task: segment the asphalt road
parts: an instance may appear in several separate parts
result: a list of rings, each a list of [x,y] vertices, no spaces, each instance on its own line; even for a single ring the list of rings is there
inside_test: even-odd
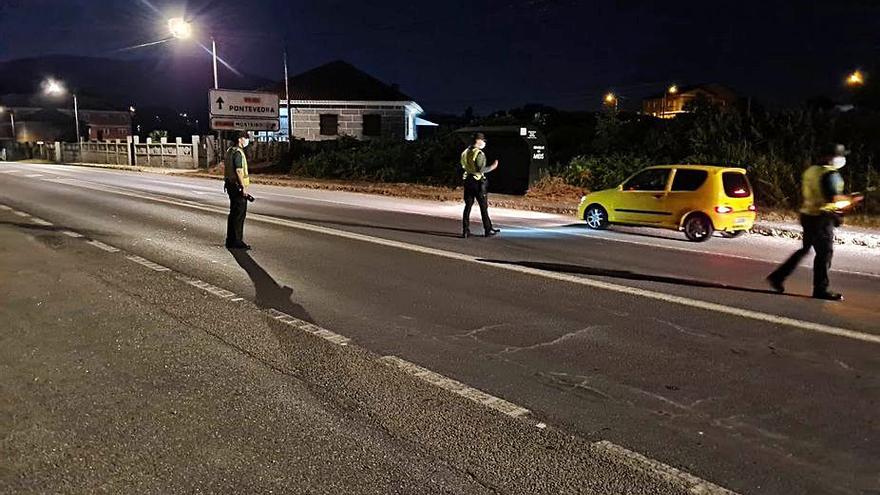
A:
[[[0,167],[0,202],[180,271],[333,330],[380,354],[393,354],[529,408],[539,419],[592,440],[609,440],[743,493],[871,493],[880,490],[880,429],[878,425],[880,317],[880,254],[846,246],[836,251],[832,287],[846,295],[844,304],[809,299],[810,272],[802,269],[788,284],[793,296],[767,293],[762,278],[797,246],[793,241],[763,238],[718,239],[699,245],[683,242],[679,235],[625,228],[596,234],[561,216],[496,210],[494,218],[504,230],[500,238],[459,240],[458,206],[347,194],[256,186],[245,237],[255,248],[249,261],[232,257],[223,247],[226,200],[218,181],[58,166],[2,163]]]

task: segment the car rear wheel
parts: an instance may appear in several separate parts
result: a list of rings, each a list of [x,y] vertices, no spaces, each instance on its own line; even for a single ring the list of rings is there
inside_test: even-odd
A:
[[[745,234],[746,230],[739,230],[735,231],[727,231],[721,232],[722,237],[729,239],[740,237]]]
[[[590,229],[597,230],[606,230],[609,224],[607,211],[601,206],[597,204],[593,204],[587,208],[584,214],[584,219]]]
[[[683,225],[684,233],[689,240],[695,242],[706,242],[711,238],[714,232],[714,228],[711,221],[706,215],[697,213],[688,216]]]

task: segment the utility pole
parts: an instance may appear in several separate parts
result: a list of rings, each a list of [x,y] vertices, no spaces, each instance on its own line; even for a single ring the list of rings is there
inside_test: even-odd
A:
[[[293,150],[293,126],[290,99],[289,83],[288,64],[288,53],[286,43],[285,45],[283,54],[284,70],[285,92],[287,118],[288,146],[288,153],[291,154]],[[292,154],[290,158],[292,159]]]
[[[217,55],[217,51],[215,39],[214,39],[213,34],[211,38],[212,46],[213,72],[214,89],[219,89],[218,80]]]
[[[79,158],[81,162],[83,160],[82,153],[82,145],[79,125],[78,112],[78,103],[76,94],[73,94],[74,113],[75,119],[75,128],[79,151]]]

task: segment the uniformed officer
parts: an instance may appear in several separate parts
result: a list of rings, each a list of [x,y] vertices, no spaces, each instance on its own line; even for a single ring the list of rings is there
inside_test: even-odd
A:
[[[784,292],[784,282],[811,248],[815,250],[813,274],[813,298],[836,301],[844,300],[841,294],[829,291],[829,272],[832,259],[835,227],[840,225],[843,214],[863,199],[861,195],[844,195],[844,182],[839,171],[845,165],[848,152],[843,145],[833,145],[829,154],[822,161],[825,165],[812,165],[803,173],[802,186],[803,203],[800,212],[800,221],[803,228],[803,247],[797,251],[775,271],[768,276],[767,280],[773,289],[780,293]]]
[[[463,176],[464,186],[464,197],[465,205],[463,215],[463,238],[470,237],[469,223],[471,210],[475,199],[478,203],[482,219],[482,223],[486,237],[495,236],[501,230],[493,228],[488,212],[488,188],[486,175],[496,169],[499,164],[497,159],[487,167],[485,154],[483,150],[486,145],[486,139],[484,133],[476,133],[473,137],[473,142],[461,155],[461,165],[464,170]]]
[[[230,249],[251,249],[249,245],[243,242],[243,231],[249,195],[247,189],[249,185],[248,164],[244,149],[249,145],[250,137],[247,132],[236,133],[236,144],[228,149],[225,156],[224,187],[230,199],[230,210],[227,225],[226,247]]]

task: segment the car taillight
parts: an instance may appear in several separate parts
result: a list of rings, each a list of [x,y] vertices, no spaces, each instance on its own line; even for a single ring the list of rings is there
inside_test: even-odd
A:
[[[755,205],[754,204],[750,204],[748,208],[749,211],[757,211],[757,209]]]
[[[720,214],[723,214],[730,213],[734,210],[730,207],[726,206],[715,206],[715,211]]]

